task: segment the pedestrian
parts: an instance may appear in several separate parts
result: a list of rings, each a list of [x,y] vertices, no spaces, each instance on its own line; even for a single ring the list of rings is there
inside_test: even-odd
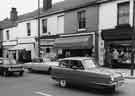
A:
[[[112,54],[109,48],[108,48],[106,52],[107,52],[106,55],[106,60],[107,64],[106,65],[110,67],[112,67]]]
[[[119,52],[116,50],[118,49],[114,49],[113,54],[112,52],[113,58],[113,63],[116,64],[118,63],[119,56]]]

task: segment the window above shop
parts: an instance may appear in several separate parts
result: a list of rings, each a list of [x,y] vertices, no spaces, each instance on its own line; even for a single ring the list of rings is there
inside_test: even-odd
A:
[[[31,36],[31,23],[27,23],[26,26],[27,24],[27,36]]]
[[[42,22],[42,33],[47,33],[47,19],[43,19]]]
[[[118,22],[117,20],[118,26],[126,24],[129,24],[129,4],[130,6],[129,2],[125,2],[123,3],[119,3],[118,6]]]
[[[84,9],[83,11],[79,11],[77,14],[78,18],[78,25],[79,29],[83,29],[86,28],[86,11]]]

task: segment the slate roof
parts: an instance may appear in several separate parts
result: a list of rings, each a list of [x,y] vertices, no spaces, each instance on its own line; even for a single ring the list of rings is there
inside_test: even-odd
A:
[[[63,11],[68,10],[76,8],[81,6],[85,6],[94,2],[94,3],[98,0],[65,0],[65,1],[57,3],[52,6],[52,8],[49,8],[51,9],[44,11],[41,7],[40,11],[40,15],[42,16],[45,16],[60,12],[65,12]],[[34,10],[34,11],[21,15],[19,15],[17,20],[15,21],[17,22],[12,22],[10,19],[6,19],[0,22],[0,27],[1,29],[8,28],[16,26],[17,23],[18,22],[29,19],[37,18],[38,14],[38,10]],[[101,1],[103,0],[99,0],[97,1]]]

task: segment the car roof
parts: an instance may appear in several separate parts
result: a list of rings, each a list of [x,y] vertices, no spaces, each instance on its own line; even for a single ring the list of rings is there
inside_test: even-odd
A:
[[[95,59],[92,57],[70,57],[61,59],[59,60],[80,60],[91,59]]]

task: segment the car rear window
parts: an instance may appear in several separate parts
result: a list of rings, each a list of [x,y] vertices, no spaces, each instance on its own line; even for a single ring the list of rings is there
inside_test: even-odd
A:
[[[87,59],[83,60],[84,62],[85,69],[86,68],[90,69],[88,68],[93,68],[97,67],[97,65],[95,61],[96,60],[90,59]]]

